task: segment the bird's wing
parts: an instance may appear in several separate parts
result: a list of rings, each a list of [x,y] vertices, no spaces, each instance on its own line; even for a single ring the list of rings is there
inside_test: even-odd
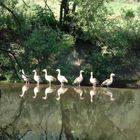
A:
[[[30,76],[25,74],[24,76],[27,78],[30,78]]]
[[[49,75],[51,79],[53,79],[55,82],[56,78],[50,75]]]
[[[29,75],[23,74],[25,77],[29,79],[31,77]]]
[[[107,80],[103,81],[101,85],[106,85],[108,83],[109,79],[105,79]]]
[[[96,81],[96,84],[99,84],[99,82],[95,77]]]
[[[25,72],[23,71],[21,71],[23,77],[29,78],[29,75],[25,74]]]
[[[42,82],[42,78],[38,75],[38,79],[41,83]]]
[[[78,77],[74,80],[73,84],[74,82],[74,84],[79,83],[80,79],[80,77]]]
[[[98,81],[95,77],[94,79],[97,84],[98,82]]]
[[[68,83],[68,80],[63,76],[64,81],[67,83]]]

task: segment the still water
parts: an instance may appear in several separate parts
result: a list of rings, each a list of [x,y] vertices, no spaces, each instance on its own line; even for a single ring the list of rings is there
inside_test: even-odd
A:
[[[66,87],[54,86],[50,87],[47,85],[41,85],[38,87],[35,85],[31,85],[27,86],[22,84],[0,84],[0,140],[5,140],[9,139],[18,140],[140,140],[140,94],[139,89],[132,89],[100,88],[84,87],[78,88],[80,87],[64,86]]]

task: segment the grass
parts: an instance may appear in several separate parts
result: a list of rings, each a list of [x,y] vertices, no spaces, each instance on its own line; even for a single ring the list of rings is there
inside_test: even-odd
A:
[[[120,0],[117,0],[107,3],[106,4],[107,9],[110,11],[110,15],[109,13],[108,18],[113,20],[117,19],[118,20],[118,24],[123,24],[124,21],[122,20],[122,16],[124,16],[126,11],[126,14],[128,11],[129,13],[129,11],[134,13],[135,17],[134,19],[139,20],[140,13],[139,15],[140,7],[140,2],[132,2],[132,3]]]
[[[122,10],[123,9],[128,10],[126,9],[130,9],[134,11],[137,11],[138,7],[140,7],[140,2],[135,2],[131,3],[125,2],[116,1],[114,2],[110,2],[106,4],[107,8],[112,10],[114,12],[112,13],[119,14],[120,14]]]

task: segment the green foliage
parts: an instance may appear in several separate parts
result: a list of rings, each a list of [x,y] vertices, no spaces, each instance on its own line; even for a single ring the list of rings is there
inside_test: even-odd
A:
[[[78,25],[82,27],[83,30],[90,38],[89,34],[94,35],[90,33],[90,30],[97,29],[99,25],[97,24],[103,24],[101,23],[105,22],[106,18],[107,10],[105,6],[104,7],[104,2],[105,4],[106,0],[99,0],[89,1],[85,0],[83,1],[79,1],[79,7],[80,7],[77,15],[76,18],[78,21]]]
[[[33,31],[25,42],[25,52],[23,56],[24,60],[23,62],[28,63],[31,69],[34,67],[44,68],[47,66],[48,68],[50,64],[51,66],[51,63],[55,64],[54,61],[56,61],[70,50],[74,43],[74,41],[73,37],[67,34],[65,34],[60,32],[58,32],[62,34],[61,35],[49,28],[43,27],[41,29],[37,29],[33,30]],[[59,39],[58,37],[59,35]]]
[[[55,24],[56,20],[53,18],[52,14],[49,9],[43,9],[41,6],[35,5],[34,9],[32,10],[36,13],[35,14],[33,17],[34,22],[38,22],[43,25],[46,25],[44,24],[48,25]]]

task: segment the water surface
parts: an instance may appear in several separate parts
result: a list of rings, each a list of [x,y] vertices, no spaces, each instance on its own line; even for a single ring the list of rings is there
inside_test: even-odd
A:
[[[78,88],[80,87],[64,86],[66,87],[54,86],[50,87],[47,85],[41,85],[38,87],[35,85],[11,84],[1,84],[0,87],[1,92],[0,93],[0,139],[7,140],[7,139],[22,140],[88,140],[140,140],[140,96],[139,89],[132,89],[100,88],[84,87]]]

